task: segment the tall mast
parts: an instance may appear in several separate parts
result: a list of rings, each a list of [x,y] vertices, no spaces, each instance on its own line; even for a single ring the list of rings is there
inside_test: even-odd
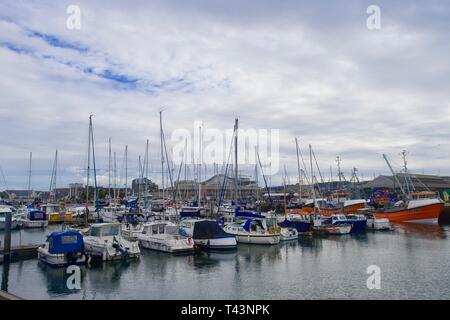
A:
[[[165,189],[164,182],[164,161],[163,144],[162,125],[162,111],[160,111],[160,138],[161,156],[161,166],[162,184],[162,192],[163,204],[163,208],[165,207],[165,203],[164,198],[165,200],[164,187]]]
[[[138,178],[139,183],[138,184],[138,197],[140,200],[142,192],[143,172],[143,169],[141,159],[141,155],[139,155],[138,160],[138,167],[139,171]]]
[[[287,208],[286,191],[286,186],[287,174],[286,167],[284,164],[284,177],[283,181],[284,189],[284,207],[285,217],[287,217]]]
[[[407,195],[405,192],[405,191],[402,186],[402,185],[398,179],[398,178],[395,173],[385,154],[383,154],[383,157],[389,168],[396,182],[399,186],[401,190],[403,195],[406,197]]]
[[[109,153],[108,162],[108,189],[109,199],[111,199],[111,137],[109,137],[109,142],[108,155]]]
[[[256,193],[256,200],[258,203],[259,199],[259,189],[258,172],[257,155],[257,147],[255,147],[255,175]]]
[[[202,183],[201,181],[202,179],[201,173],[202,165],[202,126],[199,126],[199,163],[198,182],[198,207],[202,206],[201,205],[201,201]]]
[[[116,158],[116,152],[114,152],[113,155],[114,162],[113,162],[114,180],[114,201],[116,207],[117,205],[117,175]]]
[[[149,159],[149,141],[147,138],[146,145],[146,152],[145,159],[146,157],[145,172],[145,193],[146,199],[148,196],[148,177]]]
[[[52,173],[50,185],[49,189],[50,197],[51,200],[54,201],[56,200],[56,181],[57,163],[57,156],[58,152],[56,148],[55,156],[52,169]]]
[[[128,153],[128,148],[126,144],[125,149],[125,198],[127,201],[128,193],[127,194],[128,189],[127,185],[128,179],[128,167],[127,163]]]
[[[296,148],[297,167],[298,173],[299,191],[299,196],[298,201],[300,205],[302,202],[302,182],[300,164],[300,160],[299,151],[298,140],[299,139],[295,138]]]
[[[235,119],[235,124],[234,128],[235,134],[234,144],[235,150],[235,174],[235,198],[236,204],[237,206],[238,198],[238,118]]]
[[[339,155],[338,157],[337,155],[336,160],[338,171],[338,179],[339,181],[338,190],[339,192],[341,188],[342,189],[341,185],[342,181],[342,176],[340,164],[341,161]],[[339,197],[338,198],[339,200]]]
[[[32,193],[31,188],[31,178],[32,162],[32,152],[30,152],[29,165],[29,170],[28,174],[29,172],[28,179],[28,189],[29,195],[31,198]]]
[[[88,210],[89,200],[89,188],[90,168],[90,160],[91,144],[91,140],[92,120],[92,113],[89,117],[89,124],[88,143],[88,152],[87,171],[87,176],[86,195],[86,207],[84,219],[85,224],[87,227],[88,222],[89,208]]]
[[[316,198],[314,182],[314,173],[313,169],[312,154],[312,147],[310,143],[309,145],[310,157],[310,161],[311,179],[311,183],[313,199],[313,208],[316,208]]]

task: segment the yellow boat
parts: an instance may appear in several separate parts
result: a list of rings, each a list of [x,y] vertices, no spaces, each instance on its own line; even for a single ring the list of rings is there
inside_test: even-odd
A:
[[[59,204],[46,204],[41,206],[41,210],[45,212],[49,223],[56,223],[69,222],[73,221],[73,216],[71,212],[65,212],[64,208]]]

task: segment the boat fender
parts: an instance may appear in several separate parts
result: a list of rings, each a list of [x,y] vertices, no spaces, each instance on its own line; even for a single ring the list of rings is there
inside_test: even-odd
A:
[[[188,237],[188,244],[191,244],[192,242],[192,238],[190,237]]]

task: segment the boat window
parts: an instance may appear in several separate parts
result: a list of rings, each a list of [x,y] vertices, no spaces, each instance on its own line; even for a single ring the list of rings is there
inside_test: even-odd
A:
[[[119,235],[119,226],[117,225],[107,225],[102,227],[102,236],[114,236]]]
[[[96,227],[97,228],[91,228],[90,235],[92,236],[99,237],[101,233],[100,232],[100,228]]]
[[[64,235],[66,236],[61,236],[61,244],[74,244],[78,243],[78,240],[76,235]]]
[[[152,234],[158,234],[158,227],[159,226],[156,225],[152,226]]]
[[[163,224],[162,223],[159,227],[159,232],[160,234],[164,233],[164,229],[165,225]]]

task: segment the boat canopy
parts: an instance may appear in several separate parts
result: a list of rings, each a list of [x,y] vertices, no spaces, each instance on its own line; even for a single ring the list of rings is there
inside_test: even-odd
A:
[[[185,218],[196,217],[200,218],[200,208],[198,207],[182,207],[180,213],[180,218]]]
[[[240,211],[240,208],[238,207],[236,207],[235,211],[235,215],[236,217],[253,218],[265,218],[265,217],[259,214],[254,213],[250,211]]]
[[[243,227],[245,231],[249,231],[250,230],[250,226],[254,223],[258,224],[260,227],[264,229],[264,227],[261,220],[253,219],[248,219],[248,221],[247,219],[243,225]]]
[[[224,231],[219,225],[216,221],[204,220],[202,221],[196,221],[194,226],[193,237],[195,239],[212,239],[221,238],[234,237],[234,235],[229,234]]]
[[[62,254],[72,252],[78,252],[82,251],[84,246],[83,237],[80,232],[72,231],[66,231],[62,232],[55,232],[51,233],[48,237],[49,247],[49,254]]]
[[[38,210],[32,210],[34,211],[30,211],[28,215],[29,220],[33,221],[37,221],[46,220],[46,213],[44,211]]]

